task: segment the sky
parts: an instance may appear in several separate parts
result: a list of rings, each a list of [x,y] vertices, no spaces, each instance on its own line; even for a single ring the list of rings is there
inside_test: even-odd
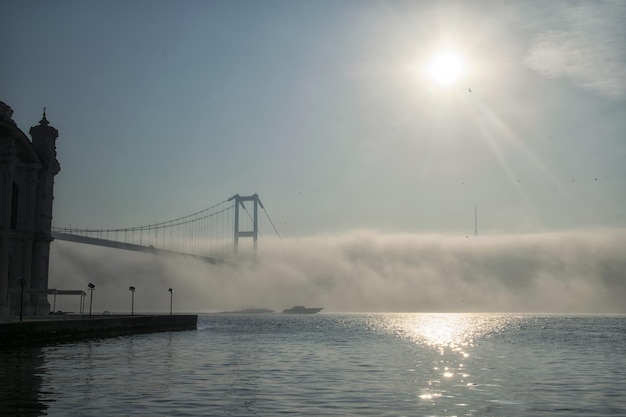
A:
[[[14,108],[13,118],[25,132],[39,121],[45,106],[50,124],[59,130],[57,148],[61,171],[55,182],[54,226],[101,228],[137,226],[180,217],[216,204],[235,194],[259,194],[283,240],[260,243],[266,257],[285,267],[281,272],[263,262],[267,296],[256,303],[242,292],[250,283],[219,285],[210,280],[211,293],[188,305],[193,309],[207,310],[265,304],[275,307],[316,302],[335,310],[479,310],[624,312],[626,257],[623,241],[626,234],[626,27],[626,4],[620,1],[156,1],[4,1],[0,21],[0,99]],[[51,282],[59,286],[83,286],[78,271],[90,271],[114,291],[112,264],[154,275],[154,260],[54,241],[51,253]],[[461,67],[458,78],[444,85],[431,74],[432,63],[441,55],[453,55]],[[490,299],[460,295],[473,279],[492,291]],[[454,287],[458,306],[434,290]],[[352,280],[368,283],[367,290],[350,292]],[[556,287],[569,295],[557,303],[551,293]],[[243,271],[221,271],[219,276],[245,277]],[[430,290],[413,299],[405,294],[425,287]],[[203,287],[190,276],[186,288]],[[79,256],[92,260],[89,268],[76,260]],[[378,288],[389,288],[389,294],[379,298]],[[437,274],[439,286],[426,285]],[[474,236],[476,206],[479,237]],[[146,305],[145,309],[161,309],[159,303]],[[302,286],[287,292],[299,278]]]

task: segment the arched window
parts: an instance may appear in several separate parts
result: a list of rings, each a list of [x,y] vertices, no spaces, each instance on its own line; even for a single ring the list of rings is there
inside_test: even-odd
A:
[[[11,210],[11,229],[16,231],[17,227],[18,207],[19,189],[16,183],[14,181],[12,189],[12,198],[11,203],[12,201]]]

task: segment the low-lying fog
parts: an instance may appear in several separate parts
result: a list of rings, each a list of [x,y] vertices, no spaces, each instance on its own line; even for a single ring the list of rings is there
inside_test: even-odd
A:
[[[566,313],[626,313],[626,231],[612,230],[501,236],[457,237],[437,235],[385,234],[364,231],[304,238],[260,241],[257,261],[243,260],[237,264],[225,263],[214,265],[187,257],[160,256],[54,240],[51,249],[49,288],[86,290],[88,282],[94,282],[93,311],[128,312],[131,304],[130,285],[136,286],[135,312],[169,312],[170,295],[167,288],[174,288],[173,306],[174,312],[210,312],[255,307],[279,310],[298,304],[324,308],[324,312],[543,312]],[[79,308],[78,296],[57,296],[56,309],[77,312]]]

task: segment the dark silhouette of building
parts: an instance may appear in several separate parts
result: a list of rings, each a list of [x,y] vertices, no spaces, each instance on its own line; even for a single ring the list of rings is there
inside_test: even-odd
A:
[[[24,315],[48,315],[50,307],[47,299],[49,254],[50,244],[53,239],[51,233],[54,177],[61,170],[56,155],[56,141],[59,132],[49,124],[44,110],[41,121],[30,129],[31,141],[12,119],[13,111],[6,103],[0,102],[0,316],[19,315],[21,300]]]

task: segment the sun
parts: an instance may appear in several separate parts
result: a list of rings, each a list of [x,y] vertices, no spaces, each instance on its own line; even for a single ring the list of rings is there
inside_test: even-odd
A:
[[[463,70],[462,63],[456,55],[450,54],[444,54],[436,57],[432,63],[430,69],[431,76],[438,82],[442,84],[450,84],[457,80],[461,75]]]

